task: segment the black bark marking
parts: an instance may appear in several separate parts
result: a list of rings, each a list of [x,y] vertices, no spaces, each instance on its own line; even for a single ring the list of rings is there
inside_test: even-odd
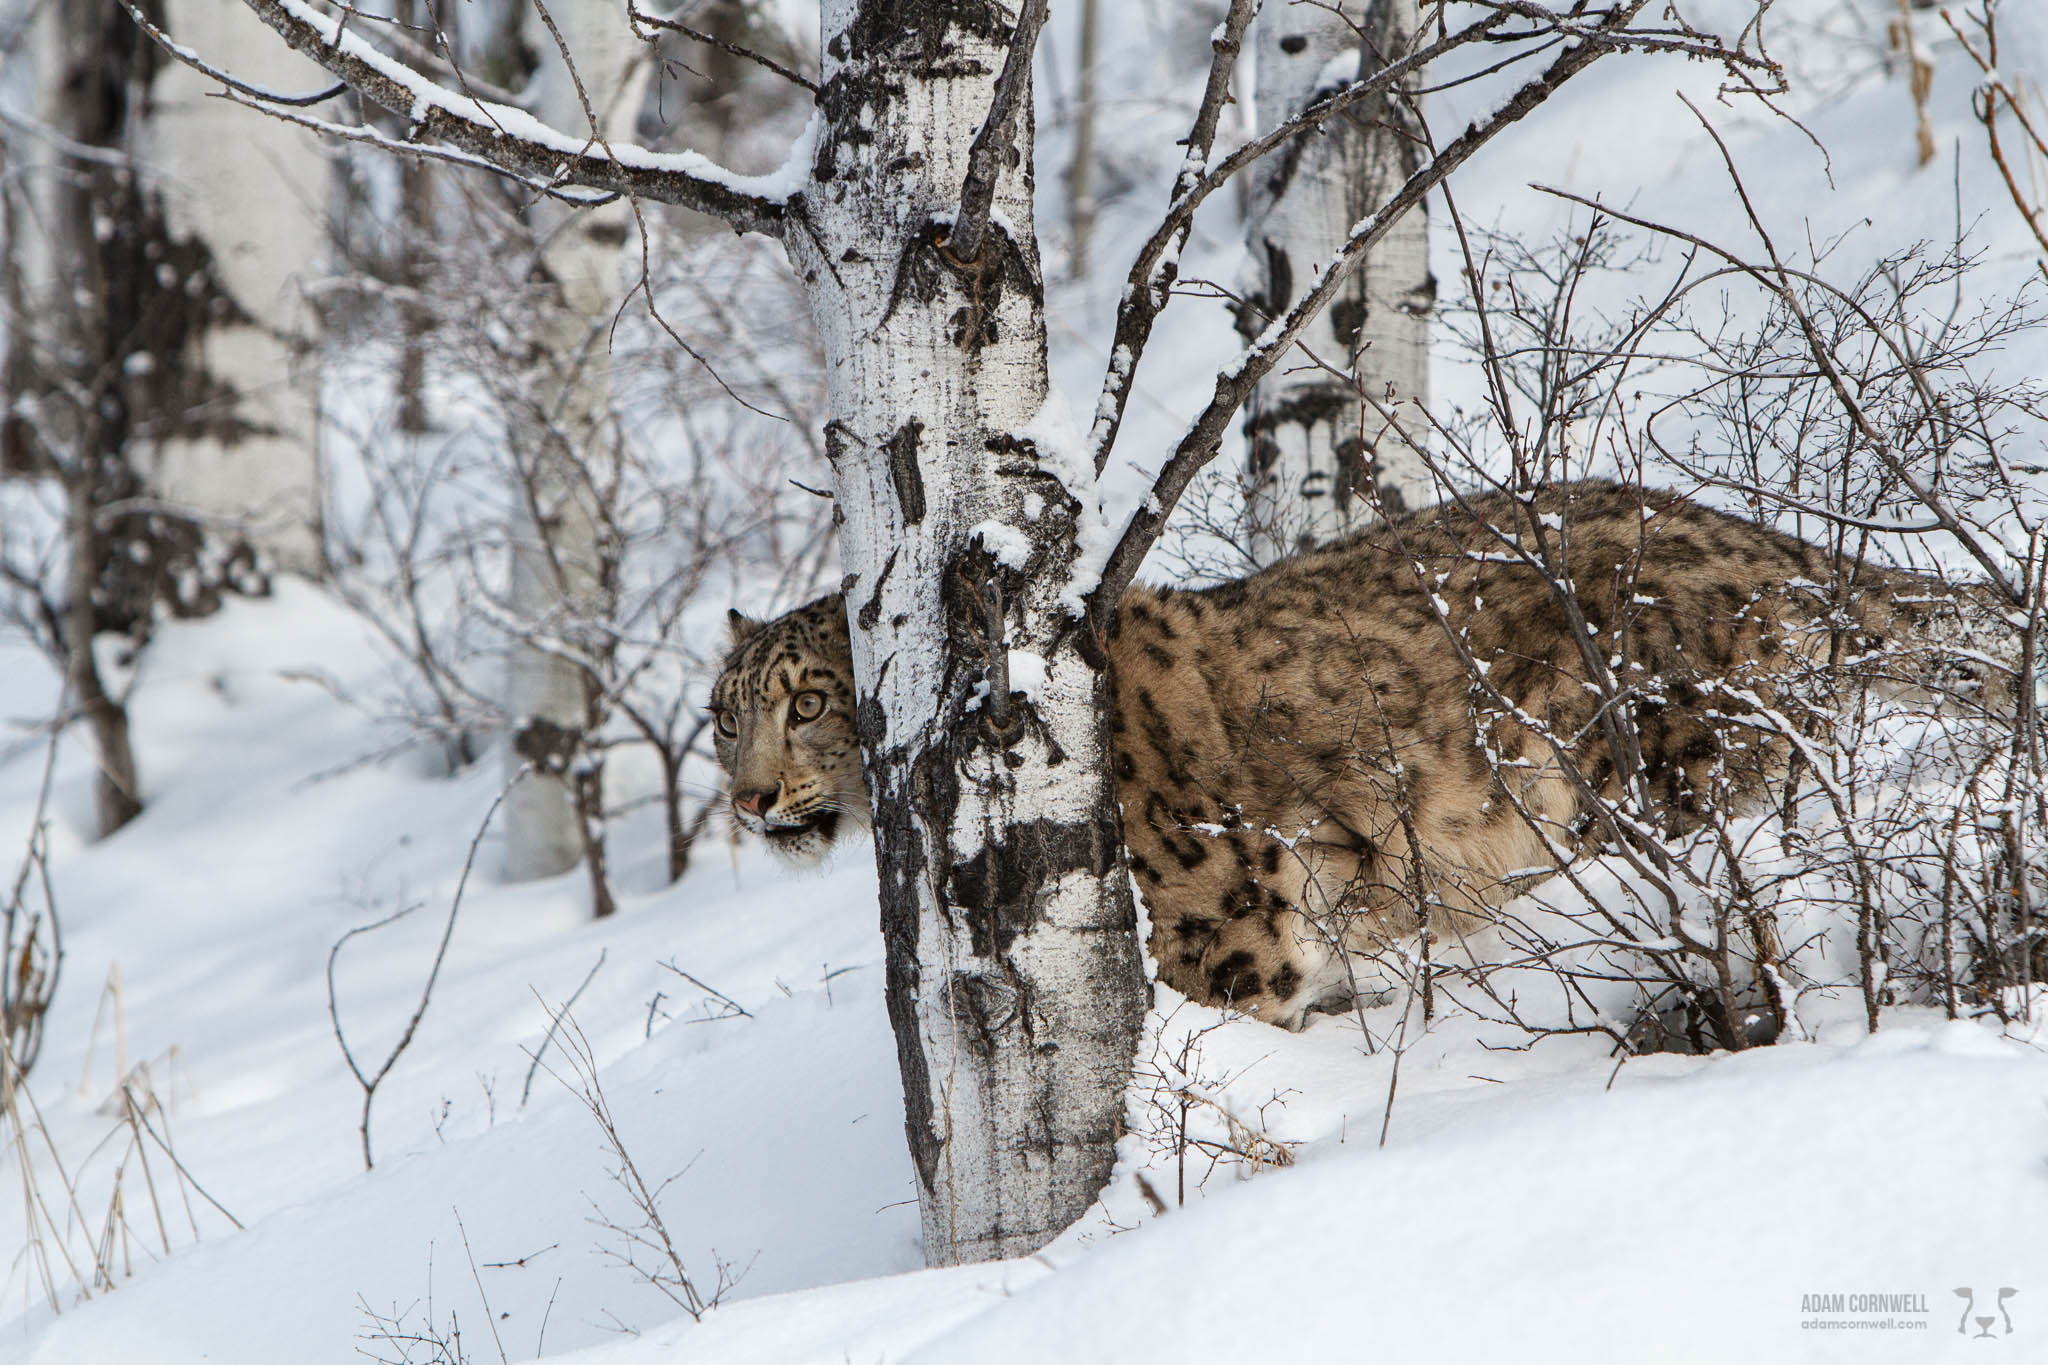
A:
[[[924,426],[914,417],[902,425],[884,444],[891,477],[906,524],[915,524],[921,521],[926,511],[925,491],[917,462],[917,453]]]
[[[828,463],[836,470],[842,457],[853,438],[845,424],[836,418],[825,424],[823,431],[825,452]]]
[[[1098,823],[1059,823],[1042,819],[1011,827],[1004,839],[985,845],[973,858],[953,864],[948,878],[947,901],[961,910],[969,929],[972,952],[978,957],[995,958],[1007,953],[1017,936],[1029,932],[1039,919],[1043,894],[1066,873],[1083,871],[1097,878],[1108,874],[1116,858],[1115,842]]]
[[[933,829],[949,829],[959,802],[959,784],[944,744],[935,746],[906,765],[901,748],[887,753],[882,748],[888,722],[879,701],[869,695],[856,708],[856,729],[865,752],[877,759],[868,766],[881,880],[881,924],[887,948],[885,974],[887,1004],[904,1080],[907,1142],[925,1189],[930,1189],[944,1147],[934,1132],[934,1090],[920,1040],[918,1003],[924,989],[919,962],[919,909],[931,870],[927,845],[916,818],[921,814]]]
[[[1027,994],[1019,978],[1005,980],[991,974],[976,972],[956,972],[944,988],[943,1005],[954,1021],[957,1032],[977,1054],[985,1059],[994,1055],[1001,1031],[1022,1018],[1029,1020],[1026,1012]]]
[[[1355,354],[1359,345],[1360,334],[1369,316],[1367,303],[1362,295],[1334,299],[1327,307],[1333,332],[1340,342],[1350,351]]]
[[[900,551],[899,547],[891,550],[883,568],[876,580],[873,592],[868,600],[858,611],[858,625],[863,632],[871,631],[879,619],[883,587],[896,562]]]
[[[919,1038],[917,1003],[920,994],[918,890],[926,869],[925,845],[908,801],[900,798],[875,800],[875,834],[882,856],[881,922],[888,949],[885,960],[886,1001],[903,1076],[907,1142],[923,1188],[931,1188],[943,1148],[934,1131],[933,1089]],[[882,735],[885,725],[880,704],[868,697],[858,705],[856,727],[863,737]]]

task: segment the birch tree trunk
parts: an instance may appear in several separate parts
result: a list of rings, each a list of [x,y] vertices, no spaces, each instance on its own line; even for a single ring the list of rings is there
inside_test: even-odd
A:
[[[609,621],[610,585],[598,501],[616,482],[606,427],[611,403],[609,327],[622,280],[621,248],[631,230],[631,210],[623,203],[573,212],[545,201],[530,212],[554,298],[537,310],[531,409],[507,416],[524,514],[514,526],[512,610],[539,640],[514,643],[509,663],[507,704],[516,728],[508,763],[536,765],[505,800],[506,876],[515,881],[556,875],[587,861],[596,915],[609,914],[612,902],[603,864],[602,765],[590,742],[602,716],[593,676],[554,644],[585,654],[607,646],[590,624]],[[574,68],[546,33],[532,35],[543,54],[534,87],[536,112],[551,124],[605,141],[630,139],[646,74],[639,43],[627,23],[624,5],[585,3],[554,8],[555,23]]]
[[[207,553],[208,527],[157,502],[168,490],[149,476],[164,451],[203,443],[229,448],[261,424],[248,400],[262,381],[244,372],[219,370],[213,337],[243,318],[222,259],[233,249],[178,221],[167,206],[166,177],[146,156],[155,145],[153,83],[161,71],[154,48],[110,0],[82,0],[35,13],[28,37],[38,155],[0,187],[7,200],[6,394],[0,397],[0,438],[9,466],[56,480],[66,497],[60,607],[49,613],[69,704],[90,735],[98,771],[95,796],[98,831],[109,835],[142,810],[126,707],[102,675],[94,642],[105,633],[126,632],[132,649],[146,641],[159,607],[184,616],[209,611],[241,569],[232,556]]]
[[[244,111],[214,95],[217,85],[180,64],[166,64],[150,85],[150,109],[136,146],[161,197],[170,236],[209,244],[214,282],[228,301],[193,339],[190,361],[226,393],[213,401],[218,418],[169,431],[156,445],[147,481],[163,499],[207,518],[228,521],[283,568],[311,574],[321,569],[321,492],[317,377],[308,363],[318,330],[298,280],[321,269],[331,174],[322,159],[304,157],[302,139],[287,125],[250,123]],[[214,0],[162,0],[165,22],[270,89],[315,91],[328,81],[315,66],[280,46],[256,16]],[[126,25],[115,12],[105,22]]]
[[[1436,285],[1429,271],[1427,215],[1420,203],[1394,225],[1301,338],[1301,348],[1261,383],[1247,415],[1250,548],[1258,562],[1267,563],[1364,526],[1376,516],[1363,496],[1370,472],[1391,512],[1436,502],[1435,485],[1420,454],[1361,400],[1346,371],[1383,403],[1422,404],[1428,399],[1428,332]],[[1364,100],[1265,162],[1254,175],[1249,237],[1254,276],[1239,323],[1248,340],[1256,337],[1349,237],[1426,159],[1401,96]],[[1340,4],[1270,3],[1255,27],[1257,127],[1262,131],[1281,125],[1321,98],[1412,50],[1418,25],[1416,0],[1345,0]],[[1420,431],[1419,414],[1402,424],[1411,433]]]
[[[1029,96],[1012,124],[982,251],[969,263],[952,251],[951,217],[1005,57],[1012,19],[996,4],[905,0],[827,0],[822,129],[801,209],[783,239],[811,294],[829,368],[828,452],[834,466],[863,743],[874,804],[891,1018],[897,1038],[928,1262],[936,1265],[1028,1254],[1083,1213],[1106,1181],[1146,997],[1107,755],[1104,660],[1062,602],[1074,563],[1091,471],[1043,413],[1048,389],[1040,264],[1032,218]]]
[[[32,210],[10,215],[11,293],[17,294],[9,321],[9,384],[6,406],[33,401],[39,411],[27,466],[53,475],[65,489],[65,578],[60,647],[67,700],[89,734],[96,762],[95,815],[100,836],[113,833],[143,810],[126,706],[106,688],[95,647],[96,638],[123,613],[152,607],[118,590],[121,553],[132,548],[103,517],[101,509],[143,493],[130,448],[142,402],[126,377],[140,366],[132,359],[152,282],[144,257],[152,230],[130,151],[152,64],[137,34],[105,42],[111,7],[82,5],[36,16],[37,70],[47,73],[38,92],[37,113],[71,147],[54,173],[30,178],[22,188]]]

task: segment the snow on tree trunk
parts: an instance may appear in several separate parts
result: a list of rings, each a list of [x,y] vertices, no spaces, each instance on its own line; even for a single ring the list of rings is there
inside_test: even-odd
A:
[[[208,518],[226,519],[281,566],[310,574],[321,567],[317,387],[309,364],[316,324],[298,286],[322,271],[330,177],[325,161],[305,156],[303,134],[282,123],[248,120],[245,111],[218,97],[218,83],[178,63],[165,63],[150,87],[149,117],[136,143],[161,194],[170,236],[208,243],[214,281],[229,303],[206,318],[189,360],[232,394],[230,403],[214,402],[218,420],[187,425],[158,444],[148,482],[166,500]],[[215,0],[163,0],[164,23],[258,84],[273,89],[311,91],[332,83],[315,65],[283,48],[255,15]]]
[[[931,0],[826,0],[821,132],[800,204],[782,233],[793,264],[809,288],[829,370],[828,454],[833,461],[859,697],[858,722],[874,801],[890,1010],[898,1044],[928,1262],[941,1265],[1030,1253],[1081,1215],[1107,1179],[1146,991],[1108,761],[1103,655],[1064,605],[1083,527],[1099,520],[1076,437],[1045,411],[1048,388],[1040,264],[1032,216],[1029,98],[1019,112],[979,258],[965,263],[948,248],[971,145],[989,109],[1013,18],[996,4]]]
[[[1260,384],[1247,416],[1251,495],[1248,512],[1254,556],[1264,564],[1359,527],[1375,518],[1364,494],[1366,473],[1374,475],[1390,512],[1436,502],[1435,486],[1420,456],[1379,414],[1364,406],[1343,372],[1353,366],[1368,394],[1406,411],[1403,428],[1420,439],[1419,411],[1428,396],[1428,325],[1436,287],[1427,264],[1427,215],[1419,204],[1390,230],[1301,339],[1302,347]],[[1254,283],[1239,322],[1248,339],[1256,337],[1304,286],[1310,273],[1335,254],[1360,221],[1388,199],[1425,159],[1401,99],[1364,101],[1272,156],[1254,173],[1249,240]],[[1271,3],[1256,25],[1256,120],[1262,131],[1286,122],[1315,100],[1411,50],[1417,29],[1416,0],[1344,0],[1343,4]]]
[[[556,297],[537,311],[533,410],[508,417],[508,434],[519,470],[524,515],[513,525],[512,608],[539,642],[515,642],[510,655],[507,702],[516,730],[509,763],[535,763],[536,772],[516,785],[505,802],[506,876],[515,881],[556,875],[588,859],[596,914],[609,913],[610,898],[602,863],[602,772],[589,741],[600,717],[591,674],[553,644],[584,652],[606,647],[590,623],[608,621],[610,583],[598,501],[615,483],[606,423],[611,403],[609,328],[622,283],[621,248],[632,232],[631,210],[624,202],[579,212],[545,201],[530,213]],[[554,20],[574,64],[573,74],[549,34],[532,35],[544,53],[534,84],[536,112],[554,127],[629,141],[647,72],[642,47],[627,24],[623,5],[586,4],[557,7]]]

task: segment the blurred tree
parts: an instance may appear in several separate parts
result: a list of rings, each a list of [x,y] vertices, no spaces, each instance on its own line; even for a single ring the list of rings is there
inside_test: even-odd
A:
[[[1303,335],[1298,352],[1262,382],[1247,412],[1250,549],[1265,564],[1367,525],[1377,516],[1367,499],[1369,474],[1391,513],[1436,502],[1438,493],[1425,463],[1402,435],[1361,401],[1360,391],[1408,406],[1417,427],[1429,395],[1428,336],[1436,284],[1429,270],[1427,208],[1419,202],[1394,224]],[[1253,281],[1238,319],[1248,341],[1280,314],[1314,268],[1326,259],[1429,158],[1417,117],[1419,65],[1378,96],[1357,102],[1255,170],[1248,239]],[[1416,0],[1289,0],[1269,5],[1255,25],[1256,123],[1260,132],[1284,126],[1310,108],[1415,51],[1419,24]]]

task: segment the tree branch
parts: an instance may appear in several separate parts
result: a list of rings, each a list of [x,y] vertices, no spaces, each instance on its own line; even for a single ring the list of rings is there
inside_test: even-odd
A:
[[[1212,40],[1212,62],[1204,94],[1186,143],[1187,151],[1175,182],[1167,216],[1134,262],[1119,310],[1112,342],[1112,358],[1088,441],[1095,470],[1099,475],[1105,466],[1130,395],[1132,379],[1155,320],[1168,301],[1178,264],[1159,268],[1163,258],[1176,262],[1190,232],[1194,210],[1213,187],[1204,173],[1223,106],[1229,102],[1229,83],[1242,47],[1242,35],[1259,10],[1263,0],[1234,0]],[[1292,123],[1308,126],[1299,118]]]
[[[499,176],[541,195],[577,207],[595,207],[618,201],[620,194],[562,186],[550,179],[543,179],[511,170],[483,156],[447,148],[407,142],[388,136],[370,124],[343,124],[279,107],[249,96],[232,86],[217,95],[255,111],[322,135],[375,147],[393,155],[427,159]]]
[[[1131,517],[1088,599],[1088,616],[1105,627],[1113,617],[1114,607],[1193,477],[1214,457],[1228,423],[1260,382],[1284,357],[1352,271],[1403,214],[1417,206],[1426,195],[1496,135],[1528,115],[1562,85],[1617,45],[1594,34],[1566,48],[1544,72],[1521,87],[1489,119],[1472,125],[1408,179],[1380,211],[1360,222],[1338,254],[1320,268],[1305,293],[1218,376],[1212,398],[1190,427],[1155,480],[1151,494]],[[1617,39],[1649,0],[1626,0],[1603,15],[1598,27]]]
[[[628,17],[636,28],[643,24],[653,28],[670,31],[694,41],[708,45],[754,63],[816,95],[821,91],[819,85],[793,69],[768,57],[759,51],[727,40],[713,33],[696,29],[674,19],[657,16],[639,8],[638,4],[629,0]]]
[[[1777,66],[1763,56],[1732,49],[1687,30],[1651,31],[1629,29],[1610,12],[1597,23],[1578,13],[1560,14],[1525,0],[1493,0],[1488,13],[1462,28],[1318,99],[1292,119],[1243,144],[1206,172],[1201,168],[1213,139],[1213,123],[1204,139],[1200,119],[1209,113],[1219,74],[1212,65],[1210,89],[1189,140],[1190,156],[1175,186],[1167,214],[1139,252],[1128,278],[1112,344],[1112,357],[1087,443],[1098,473],[1107,464],[1154,319],[1168,301],[1179,251],[1186,240],[1194,213],[1210,195],[1259,159],[1360,103],[1376,99],[1449,52],[1476,42],[1525,42],[1547,31],[1549,44],[1572,38],[1602,50],[1640,49],[1713,59],[1733,68],[1747,68],[1780,83]],[[1499,30],[1511,19],[1522,19],[1539,27],[1504,34]],[[1485,69],[1488,74],[1531,56],[1526,50]],[[1237,17],[1234,5],[1225,28]],[[1627,16],[1641,7],[1628,5]]]
[[[300,0],[243,0],[287,44],[378,105],[411,122],[410,142],[443,145],[549,187],[575,186],[687,207],[717,217],[738,231],[775,232],[787,212],[787,198],[764,177],[737,176],[694,152],[661,154],[625,144],[603,149],[594,138],[570,136],[541,124],[522,110],[472,99],[440,86],[343,28],[341,19],[322,15]],[[166,41],[166,49],[179,59],[220,78],[185,49]]]
[[[1004,67],[998,79],[989,112],[969,151],[969,162],[958,209],[945,249],[958,260],[971,265],[979,260],[996,185],[1012,147],[1010,129],[1030,77],[1032,55],[1046,14],[1046,0],[1024,0],[1011,36]]]

